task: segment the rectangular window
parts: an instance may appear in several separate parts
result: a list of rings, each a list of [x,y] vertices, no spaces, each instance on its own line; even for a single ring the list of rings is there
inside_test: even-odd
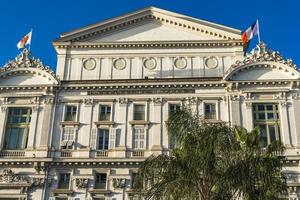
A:
[[[4,147],[6,149],[24,149],[27,147],[27,143],[31,118],[32,111],[31,108],[9,108],[8,113],[5,136]]]
[[[68,126],[64,127],[63,128],[62,139],[61,148],[64,149],[72,149],[74,142],[74,127]]]
[[[176,112],[177,111],[181,109],[179,108],[181,108],[179,104],[169,104],[169,116],[170,116]]]
[[[107,174],[105,173],[98,173],[97,175],[96,173],[95,180],[95,189],[106,189],[107,178]]]
[[[134,120],[145,120],[145,105],[134,105]]]
[[[260,128],[261,135],[263,140],[263,145],[265,146],[275,141],[276,140],[280,140],[280,122],[278,110],[278,106],[279,105],[270,103],[268,104],[253,104],[253,116],[254,126]]]
[[[111,119],[110,120],[111,116],[111,106],[109,105],[101,105],[100,108],[100,121],[110,121]]]
[[[98,149],[101,150],[107,150],[109,145],[109,130],[107,129],[99,129],[98,140]]]
[[[68,105],[66,106],[65,117],[65,121],[76,121],[77,107],[78,106],[72,105]]]
[[[207,119],[216,119],[216,108],[215,103],[205,103],[204,106],[205,111],[204,114],[204,118]]]
[[[137,173],[132,173],[131,178],[131,188],[134,189],[137,187],[136,184]]]
[[[145,141],[146,143],[145,134],[145,129],[143,128],[134,128],[133,139],[133,148],[136,149],[145,149]]]
[[[70,173],[61,173],[59,176],[58,189],[69,189],[70,179]]]

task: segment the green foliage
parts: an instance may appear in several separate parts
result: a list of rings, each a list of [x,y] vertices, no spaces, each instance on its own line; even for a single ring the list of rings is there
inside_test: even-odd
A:
[[[235,199],[239,197],[245,200],[274,200],[286,190],[286,183],[281,170],[282,165],[284,148],[280,142],[275,142],[264,148],[259,129],[256,128],[250,132],[238,127],[230,127],[224,123],[204,123],[198,115],[194,114],[188,108],[173,114],[168,121],[168,130],[172,135],[176,142],[176,148],[172,150],[170,155],[153,155],[148,158],[141,164],[135,187],[136,192],[148,199],[166,199],[175,200],[184,199],[191,200],[195,199],[204,200],[226,200]]]

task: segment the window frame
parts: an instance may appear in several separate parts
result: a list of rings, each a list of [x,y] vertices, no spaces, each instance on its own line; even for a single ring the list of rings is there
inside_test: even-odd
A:
[[[258,127],[260,129],[263,139],[263,146],[266,146],[277,140],[281,141],[280,119],[279,110],[279,105],[276,103],[267,103],[263,102],[261,103],[253,103],[252,105],[253,125],[254,127]],[[274,135],[275,140],[271,141],[271,136],[270,127],[274,128]],[[265,137],[263,136],[263,132],[261,127],[262,127],[265,126]],[[270,119],[269,120],[269,115],[267,114],[272,114],[274,118]],[[262,106],[264,107],[263,111],[258,108],[260,107]],[[268,106],[272,106],[271,110],[268,109]],[[264,115],[264,120],[260,117]],[[265,138],[267,139],[265,141],[264,137]]]
[[[6,122],[4,138],[3,149],[8,150],[23,150],[27,148],[28,143],[28,139],[30,131],[31,120],[32,114],[32,108],[30,107],[9,107],[8,109],[8,113]],[[10,142],[8,142],[12,139],[11,136],[12,134],[16,134],[16,141],[17,141],[13,148],[9,147]],[[19,143],[19,136],[22,134],[21,145],[17,143]],[[14,114],[16,110],[19,110],[18,114]],[[18,131],[14,133],[11,131],[14,130],[14,129]],[[14,119],[18,119],[18,122],[14,122]],[[23,113],[24,110],[27,110],[27,113]],[[25,121],[21,121],[25,118]],[[23,130],[21,134],[20,130]]]
[[[108,177],[107,173],[103,173],[97,172],[96,174],[95,172],[94,179],[94,189],[99,189],[106,190],[108,186]],[[105,182],[106,183],[101,183],[101,175],[105,175]],[[97,183],[98,177],[99,176],[100,176],[99,181],[100,179],[100,183]],[[101,187],[102,184],[105,186],[103,187]]]
[[[99,121],[103,122],[112,121],[112,108],[113,108],[111,104],[100,104],[99,107],[99,113],[98,117]],[[101,119],[102,109],[102,107],[110,107],[109,117],[108,118],[110,119]],[[105,110],[105,114],[103,115],[107,115],[107,108]]]
[[[177,111],[177,109],[181,110],[182,109],[182,105],[179,103],[169,103],[168,106],[168,113],[169,117]],[[179,107],[180,108],[176,108],[175,111],[171,111],[171,106]]]
[[[78,114],[79,108],[78,104],[66,104],[64,108],[64,114],[63,121],[66,122],[77,122],[78,118]],[[72,120],[68,120],[67,118],[68,114],[68,107],[75,107],[76,109],[76,113],[74,117],[74,121],[73,118],[72,116]],[[72,113],[74,112],[73,110]]]
[[[111,132],[109,128],[98,128],[97,130],[98,134],[97,132],[97,138],[96,149],[102,151],[106,151],[110,149],[110,132]],[[106,135],[105,137],[101,137],[104,138],[102,142],[102,144],[103,148],[100,148],[100,141],[101,135],[101,131],[108,131],[105,133]],[[107,143],[107,148],[105,148],[106,146],[106,141]],[[107,140],[107,141],[104,140],[108,139]],[[104,132],[103,133],[104,135]]]
[[[146,128],[143,126],[134,126],[133,129],[132,145],[132,149],[137,150],[145,150],[146,148],[146,143],[147,145],[146,141],[147,139],[146,132]],[[136,139],[137,134],[136,136],[136,130],[139,130],[137,129],[143,130],[143,137],[141,140],[141,133],[139,133],[139,137],[137,138]],[[142,147],[141,148],[141,143],[144,146]],[[136,145],[137,144],[139,145]]]
[[[146,104],[133,104],[133,120],[136,121],[146,121]],[[139,114],[141,114],[141,111],[137,111],[137,107],[139,106],[143,106],[144,110],[143,108],[143,117],[142,119],[135,117]],[[136,113],[137,112],[139,113]]]
[[[205,102],[203,103],[204,113],[204,119],[207,120],[217,120],[217,103],[215,102]],[[206,107],[208,105],[210,105],[210,113],[205,112],[207,111],[206,108]],[[211,106],[214,106],[214,108],[213,110]],[[212,112],[213,111],[215,112]]]
[[[62,172],[58,174],[58,180],[57,189],[70,189],[71,185],[71,173],[69,172]],[[62,185],[64,186],[62,187],[61,179],[62,175],[69,175],[68,180],[69,178],[68,183],[62,183],[66,185]]]

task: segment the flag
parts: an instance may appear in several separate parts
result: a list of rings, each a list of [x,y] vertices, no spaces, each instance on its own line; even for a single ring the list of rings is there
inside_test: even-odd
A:
[[[244,45],[244,46],[246,50],[248,46],[250,41],[253,37],[253,36],[257,35],[259,38],[259,23],[257,19],[256,22],[251,25],[246,31],[244,31],[241,37],[242,41]]]
[[[21,39],[17,45],[18,49],[24,48],[25,46],[30,44],[31,43],[31,39],[32,31],[31,31]]]

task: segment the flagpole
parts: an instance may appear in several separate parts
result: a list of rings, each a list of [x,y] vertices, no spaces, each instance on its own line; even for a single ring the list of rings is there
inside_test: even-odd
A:
[[[258,43],[260,44],[261,43],[260,32],[259,22],[257,18],[258,31]]]
[[[29,53],[31,49],[31,45],[32,33],[32,29],[33,31],[32,27],[31,29],[30,33],[31,31],[31,35],[30,38],[31,36],[30,41],[28,49]]]

